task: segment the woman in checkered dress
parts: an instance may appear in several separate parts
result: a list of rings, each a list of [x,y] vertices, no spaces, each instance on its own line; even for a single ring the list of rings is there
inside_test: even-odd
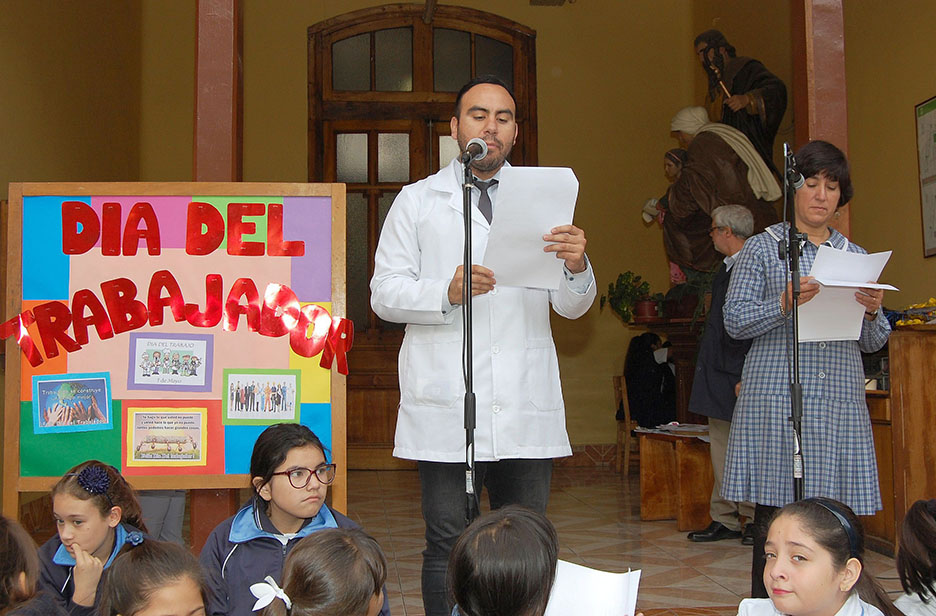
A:
[[[793,445],[787,347],[792,334],[791,291],[784,263],[778,258],[777,243],[788,232],[783,222],[746,241],[733,271],[724,307],[726,332],[736,339],[754,339],[742,373],[742,385],[733,417],[721,494],[727,500],[756,502],[754,565],[752,573],[752,596],[767,597],[762,578],[766,523],[773,509],[793,501],[792,457]],[[860,353],[877,351],[885,344],[891,328],[880,310],[884,291],[862,287],[854,298],[866,309],[858,341],[805,342],[799,345],[803,406],[802,439],[806,497],[821,496],[843,501],[859,515],[870,515],[881,508],[875,453],[865,396],[864,377]],[[852,192],[848,163],[842,151],[825,141],[813,141],[796,153],[798,168],[806,182],[795,195],[796,227],[810,239],[803,246],[799,272],[809,273],[820,245],[857,253],[867,252],[828,226],[839,208],[849,202]],[[809,302],[819,291],[819,285],[804,275],[798,304]]]

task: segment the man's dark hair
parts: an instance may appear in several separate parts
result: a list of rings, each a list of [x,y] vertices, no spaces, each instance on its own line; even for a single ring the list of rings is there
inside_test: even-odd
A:
[[[708,46],[716,49],[720,48],[724,48],[729,57],[733,58],[736,57],[736,52],[735,47],[728,42],[723,33],[716,29],[711,29],[703,32],[696,37],[692,46],[697,48],[699,44],[703,42]]]
[[[454,109],[454,117],[458,118],[460,115],[460,106],[463,95],[474,86],[482,84],[491,84],[499,86],[505,89],[510,96],[516,108],[517,102],[511,89],[503,80],[496,76],[491,74],[479,75],[469,81],[461,87],[457,94]]]
[[[840,195],[837,207],[841,207],[849,202],[853,196],[853,188],[850,178],[850,168],[845,154],[833,144],[819,139],[805,144],[795,155],[796,165],[798,170],[804,179],[818,175],[822,175],[839,184]]]

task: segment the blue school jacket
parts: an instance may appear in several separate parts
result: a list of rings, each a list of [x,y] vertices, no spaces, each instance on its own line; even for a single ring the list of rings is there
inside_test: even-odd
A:
[[[209,616],[236,616],[249,615],[257,599],[251,593],[249,589],[252,584],[262,582],[268,574],[281,585],[283,566],[287,555],[302,538],[325,528],[361,528],[355,522],[324,504],[318,514],[310,520],[292,537],[263,530],[272,526],[264,511],[256,505],[256,497],[237,513],[220,524],[213,530],[200,554],[199,559],[207,579],[208,589],[208,603],[206,611]],[[384,588],[384,603],[380,616],[390,616],[389,603]]]
[[[97,613],[97,608],[100,602],[103,574],[97,588],[94,606],[82,606],[71,602],[74,591],[73,569],[75,564],[74,557],[69,554],[62,544],[59,536],[55,535],[39,548],[40,573],[38,585],[39,589],[48,591],[54,598],[57,604],[70,614],[77,616],[91,616]],[[149,537],[135,528],[121,523],[115,529],[115,544],[111,554],[104,566],[105,571],[126,544],[136,545]]]

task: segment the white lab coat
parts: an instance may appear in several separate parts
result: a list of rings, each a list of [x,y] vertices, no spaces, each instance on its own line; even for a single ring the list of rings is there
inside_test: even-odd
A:
[[[394,456],[407,459],[441,462],[465,461],[464,384],[462,365],[462,309],[460,305],[443,314],[449,284],[456,269],[463,262],[462,168],[457,160],[430,177],[405,187],[392,204],[381,233],[371,285],[371,306],[383,320],[408,324],[398,361],[401,399],[396,429]],[[538,459],[571,455],[560,383],[558,360],[550,328],[549,306],[564,317],[576,319],[587,311],[596,296],[594,276],[589,264],[587,289],[581,294],[569,289],[567,274],[556,291],[514,287],[496,287],[490,293],[474,297],[474,388],[477,400],[475,455],[477,461],[523,458]],[[481,264],[490,226],[476,207],[472,207],[472,263]]]

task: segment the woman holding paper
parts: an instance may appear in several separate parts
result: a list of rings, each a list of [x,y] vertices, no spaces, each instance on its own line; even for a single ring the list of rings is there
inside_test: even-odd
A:
[[[763,552],[767,523],[774,509],[793,501],[792,461],[793,455],[788,341],[792,338],[791,287],[784,262],[778,258],[778,241],[789,233],[782,222],[747,240],[734,267],[724,307],[725,329],[735,339],[754,339],[742,373],[742,384],[732,421],[721,496],[729,500],[756,502],[752,596],[767,597],[763,582]],[[860,515],[870,515],[881,508],[875,453],[865,396],[864,377],[860,353],[879,350],[886,342],[891,328],[880,311],[883,291],[862,287],[854,297],[866,310],[858,340],[805,342],[799,344],[800,372],[803,395],[802,443],[806,497],[822,496],[842,501]],[[829,226],[838,209],[850,201],[852,194],[848,161],[838,147],[823,141],[812,141],[796,154],[797,166],[806,183],[795,193],[795,224],[808,238],[801,249],[800,272],[809,273],[820,245],[865,255],[866,251]],[[819,284],[805,276],[801,277],[800,306],[819,294]]]

